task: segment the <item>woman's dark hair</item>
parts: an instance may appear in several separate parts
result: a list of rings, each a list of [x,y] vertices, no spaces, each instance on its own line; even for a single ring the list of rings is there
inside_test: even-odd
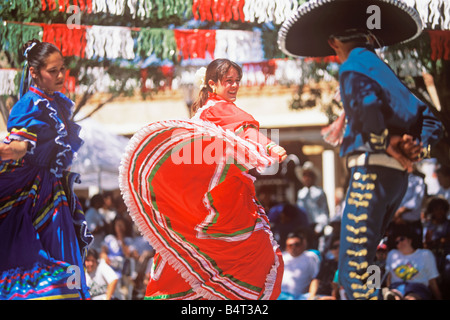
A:
[[[242,70],[240,66],[236,63],[230,60],[226,59],[216,59],[209,64],[207,68],[204,82],[205,86],[201,89],[197,98],[194,102],[192,106],[192,110],[194,113],[205,104],[208,98],[208,92],[213,92],[212,88],[208,85],[209,79],[216,83],[220,80],[222,80],[229,70],[232,67],[236,69],[239,75],[239,78],[242,78]]]
[[[46,59],[53,53],[57,52],[62,55],[61,51],[53,44],[46,42],[42,42],[36,39],[32,39],[24,44],[22,48],[22,53],[25,58],[28,62],[28,66],[33,68],[38,72],[45,64]]]
[[[58,52],[62,56],[61,51],[54,45],[50,43],[46,42],[42,42],[36,39],[31,40],[26,42],[22,47],[22,55],[27,61],[24,67],[24,72],[23,70],[20,86],[19,95],[20,99],[28,90],[30,85],[32,85],[32,81],[31,77],[29,73],[29,68],[33,67],[35,71],[39,73],[41,68],[45,66],[47,58],[53,53]]]
[[[420,236],[419,237],[412,228],[406,225],[405,225],[397,229],[393,234],[392,241],[394,242],[393,244],[393,248],[396,248],[395,239],[399,237],[402,237],[407,238],[411,240],[411,245],[415,251],[417,248],[422,248],[422,242]]]

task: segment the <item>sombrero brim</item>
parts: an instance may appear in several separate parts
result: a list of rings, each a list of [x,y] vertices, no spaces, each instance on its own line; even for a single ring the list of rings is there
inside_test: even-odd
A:
[[[423,26],[419,13],[415,9],[400,1],[388,0],[312,0],[299,7],[298,11],[286,20],[281,27],[278,36],[278,46],[287,55],[303,57],[322,57],[336,54],[327,42],[330,35],[350,29],[361,29],[368,30],[375,35],[381,46],[387,46],[412,40],[422,32]],[[372,27],[370,23],[379,17],[379,29]],[[372,5],[377,6],[380,10],[376,12],[367,9]]]

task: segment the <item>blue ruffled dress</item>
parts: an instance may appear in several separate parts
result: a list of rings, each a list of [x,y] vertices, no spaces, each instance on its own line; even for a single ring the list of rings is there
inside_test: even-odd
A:
[[[89,294],[84,271],[84,258],[89,244],[93,239],[87,228],[83,210],[79,201],[73,191],[73,185],[80,175],[67,170],[72,162],[74,154],[81,146],[83,142],[79,137],[80,126],[69,120],[74,103],[58,91],[51,97],[33,86],[12,109],[7,125],[8,135],[3,142],[8,143],[15,139],[28,141],[30,146],[26,155],[18,161],[0,159],[0,299],[89,299]]]

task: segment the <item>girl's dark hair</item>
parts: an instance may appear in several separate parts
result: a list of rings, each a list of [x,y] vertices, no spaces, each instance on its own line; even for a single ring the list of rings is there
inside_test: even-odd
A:
[[[61,51],[54,45],[50,43],[46,42],[41,42],[37,39],[33,39],[26,42],[22,47],[22,55],[27,61],[24,67],[21,80],[19,94],[20,99],[28,90],[30,85],[32,85],[32,81],[31,77],[29,73],[29,68],[33,67],[36,72],[40,72],[40,69],[45,66],[45,62],[48,57],[53,53],[58,52],[62,56]]]
[[[96,250],[91,248],[91,249],[88,250],[86,257],[91,256],[93,256],[95,260],[97,260],[98,262],[99,258],[99,254]]]
[[[22,53],[28,62],[28,67],[33,67],[37,71],[39,71],[41,67],[45,66],[45,60],[52,54],[56,52],[60,53],[62,57],[61,51],[53,44],[46,42],[42,42],[36,39],[32,39],[24,44],[22,47]],[[32,48],[31,46],[34,44]]]
[[[226,59],[216,59],[211,62],[208,66],[206,71],[205,80],[205,86],[201,89],[197,98],[192,105],[192,109],[193,113],[194,113],[205,104],[208,98],[208,92],[213,92],[212,88],[211,88],[208,83],[210,79],[215,83],[223,79],[231,67],[236,69],[239,75],[239,78],[242,78],[242,70],[240,66],[236,63],[230,60]]]

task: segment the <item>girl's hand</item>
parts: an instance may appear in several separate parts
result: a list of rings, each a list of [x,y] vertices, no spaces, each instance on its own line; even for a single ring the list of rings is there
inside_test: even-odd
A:
[[[270,156],[277,158],[280,163],[284,161],[286,159],[287,155],[286,150],[282,147],[278,145],[274,145],[276,146],[271,147],[269,151]]]

